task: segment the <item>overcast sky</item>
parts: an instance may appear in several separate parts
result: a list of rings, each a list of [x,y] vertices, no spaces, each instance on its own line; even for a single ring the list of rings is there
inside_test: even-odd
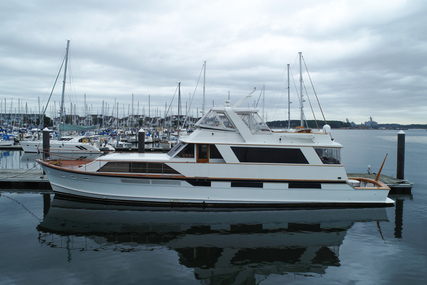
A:
[[[103,100],[109,114],[116,114],[113,108],[119,103],[119,116],[128,115],[134,94],[134,113],[148,114],[148,99],[150,94],[151,116],[159,112],[163,117],[166,105],[172,104],[173,112],[177,113],[177,98],[172,100],[181,81],[182,107],[189,106],[191,96],[193,113],[202,109],[203,61],[207,61],[206,78],[206,111],[213,105],[222,105],[230,93],[231,103],[238,101],[256,87],[257,91],[242,106],[262,106],[261,91],[265,85],[265,112],[268,121],[287,118],[287,64],[291,64],[291,119],[299,119],[298,86],[299,77],[298,52],[302,53],[326,120],[365,122],[372,116],[378,123],[427,123],[427,66],[427,0],[371,0],[345,1],[341,0],[257,1],[158,1],[125,0],[115,1],[76,0],[71,1],[37,0],[1,0],[0,5],[0,104],[2,113],[17,112],[19,98],[21,113],[27,105],[29,112],[38,112],[38,99],[45,106],[65,54],[66,40],[70,40],[69,66],[66,87],[65,104],[68,113],[72,103],[80,115],[84,109],[84,93],[91,113],[100,113]],[[304,84],[317,119],[322,119],[309,79],[304,70]],[[61,74],[48,108],[48,115],[59,105],[63,78]],[[314,118],[307,100],[304,108],[307,119]]]

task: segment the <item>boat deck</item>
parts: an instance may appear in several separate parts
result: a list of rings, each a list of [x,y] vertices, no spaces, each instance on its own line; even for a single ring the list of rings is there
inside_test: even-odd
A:
[[[413,183],[408,181],[404,179],[397,179],[397,178],[381,174],[378,180],[384,183],[388,186],[389,186],[391,190],[390,193],[393,194],[411,194],[412,186],[413,188]],[[360,173],[347,173],[348,177],[358,177],[374,179],[376,178],[376,174]]]

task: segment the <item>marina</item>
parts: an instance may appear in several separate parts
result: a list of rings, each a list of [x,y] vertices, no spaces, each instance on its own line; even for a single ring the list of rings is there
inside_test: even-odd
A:
[[[427,79],[425,40],[420,30],[426,25],[427,2],[423,1],[170,1],[127,1],[122,3],[87,1],[6,1],[2,6],[2,75],[0,79],[0,285],[76,284],[271,285],[283,284],[378,285],[425,284],[427,279],[427,132],[425,90]]]
[[[55,194],[49,189],[0,189],[1,225],[6,234],[0,236],[4,253],[11,257],[11,261],[0,260],[3,269],[0,279],[4,284],[7,277],[20,285],[30,281],[37,284],[63,282],[72,277],[82,283],[101,282],[114,285],[119,277],[122,283],[146,282],[153,284],[172,283],[176,284],[225,283],[238,283],[245,282],[265,284],[289,283],[296,284],[329,283],[334,284],[354,282],[382,284],[421,284],[426,277],[424,267],[427,258],[425,216],[424,206],[427,202],[426,187],[423,174],[426,167],[425,161],[419,159],[419,153],[425,153],[426,132],[408,130],[406,140],[406,178],[413,183],[411,194],[388,194],[396,205],[384,208],[314,209],[305,208],[290,210],[264,209],[217,210],[119,205],[88,202]],[[396,131],[363,131],[333,130],[334,137],[345,145],[342,158],[350,173],[367,174],[368,164],[372,172],[380,168],[384,155],[371,147],[378,146],[390,154],[381,173],[390,177],[396,174]],[[41,179],[42,171],[36,162],[37,155],[28,155],[20,151],[3,151],[0,163],[2,179]],[[115,274],[102,273],[109,267]],[[362,155],[357,149],[372,151]],[[121,263],[129,264],[124,268],[116,268]],[[63,271],[63,275],[52,274],[58,270]]]

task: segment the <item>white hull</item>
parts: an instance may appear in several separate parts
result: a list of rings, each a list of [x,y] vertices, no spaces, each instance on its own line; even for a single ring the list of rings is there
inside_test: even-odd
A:
[[[185,179],[130,177],[124,176],[109,176],[86,173],[71,172],[41,164],[48,177],[54,191],[63,194],[107,201],[118,202],[141,202],[167,204],[216,206],[260,206],[264,205],[287,206],[309,206],[316,205],[320,206],[339,205],[392,205],[393,201],[387,197],[388,191],[376,188],[359,190],[344,182],[340,183],[324,181],[320,183],[322,188],[305,188],[289,189],[289,182],[275,182],[271,181],[262,183],[262,187],[231,187],[231,180],[227,181],[196,179]],[[201,183],[211,186],[194,186]]]
[[[93,153],[97,153],[101,154],[103,152],[95,146],[88,143],[74,142],[66,142],[54,140],[50,140],[50,147],[49,152],[53,154],[72,154]],[[21,141],[20,143],[25,153],[41,153],[43,150],[43,145],[42,141]]]
[[[12,141],[5,141],[1,140],[0,142],[0,146],[3,147],[11,146],[15,143]]]

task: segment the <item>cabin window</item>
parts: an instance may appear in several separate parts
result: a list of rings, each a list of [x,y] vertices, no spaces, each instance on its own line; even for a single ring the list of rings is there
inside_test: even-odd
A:
[[[181,174],[169,166],[163,163],[157,163],[135,162],[108,162],[96,172],[126,173],[151,174]]]
[[[323,164],[340,164],[340,159],[341,161],[340,154],[340,148],[315,148],[315,150],[317,154],[321,160]]]
[[[202,145],[198,145],[198,158],[201,159],[207,159],[208,157],[208,145],[204,144],[200,144]]]
[[[215,159],[223,159],[222,155],[220,153],[215,145],[210,145],[210,158]]]
[[[176,157],[185,158],[194,158],[194,144],[187,144],[176,156]]]
[[[272,148],[250,147],[231,147],[234,153],[240,162],[265,163],[286,163],[305,164],[309,163],[300,149],[282,148]]]
[[[173,157],[178,150],[179,149],[185,144],[182,142],[180,142],[176,144],[167,154],[168,155],[172,157]]]

